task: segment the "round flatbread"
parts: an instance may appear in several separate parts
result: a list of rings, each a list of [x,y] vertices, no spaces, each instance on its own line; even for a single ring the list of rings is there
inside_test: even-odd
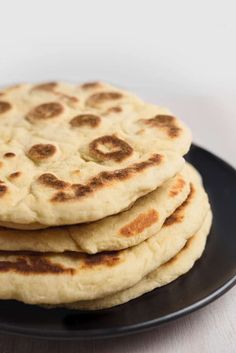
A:
[[[46,84],[36,85],[24,84],[1,91],[0,101],[0,224],[7,227],[29,229],[94,221],[119,212],[127,208],[140,197],[152,191],[181,170],[184,162],[181,156],[188,151],[191,141],[189,129],[166,109],[146,103],[127,92],[103,83],[86,84],[79,86],[53,82]]]
[[[187,197],[190,191],[189,174],[190,168],[187,164],[182,171],[155,190],[139,199],[135,203],[130,209],[119,214],[110,216],[98,221],[86,224],[57,227],[53,227],[41,230],[17,230],[0,227],[0,250],[15,251],[20,250],[24,250],[44,252],[59,252],[70,251],[90,253],[95,253],[103,251],[120,250],[136,245],[158,232],[162,226],[166,218],[170,216],[178,206],[182,204]]]
[[[191,237],[177,255],[176,255],[168,261],[144,277],[142,280],[132,287],[103,298],[89,301],[82,301],[65,305],[68,309],[83,310],[95,310],[113,307],[125,303],[157,288],[167,284],[173,281],[190,270],[194,264],[201,256],[205,248],[207,237],[209,233],[212,221],[212,213],[209,211],[201,227],[196,234]]]
[[[193,171],[191,178],[191,191],[186,200],[171,216],[167,218],[161,230],[155,235],[135,246],[121,251],[105,252],[93,255],[88,255],[71,252],[62,254],[16,253],[2,251],[0,255],[0,299],[14,299],[33,304],[59,304],[73,302],[80,300],[89,300],[103,297],[116,292],[133,286],[149,273],[173,257],[181,250],[188,239],[198,231],[209,209],[208,197],[204,190],[197,173]]]

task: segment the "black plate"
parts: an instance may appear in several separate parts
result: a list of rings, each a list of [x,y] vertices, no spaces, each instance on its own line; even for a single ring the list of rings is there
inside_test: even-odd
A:
[[[0,301],[0,331],[35,336],[43,338],[72,339],[80,339],[116,336],[147,330],[167,321],[175,319],[202,307],[214,300],[232,287],[236,281],[236,236],[235,232],[236,226],[236,173],[234,169],[217,157],[201,148],[193,146],[187,158],[201,173],[212,205],[214,218],[213,224],[204,255],[196,264],[190,272],[168,285],[150,292],[135,300],[112,309],[93,312],[76,312],[63,309],[55,309],[49,310],[23,304],[13,301]]]

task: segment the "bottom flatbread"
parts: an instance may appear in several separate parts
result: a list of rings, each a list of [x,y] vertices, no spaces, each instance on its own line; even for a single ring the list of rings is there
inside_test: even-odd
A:
[[[67,308],[79,310],[95,310],[113,307],[125,303],[159,287],[168,284],[187,272],[192,268],[196,260],[200,258],[205,248],[207,237],[209,233],[212,221],[212,213],[209,211],[201,227],[196,234],[189,239],[182,250],[173,258],[158,268],[147,275],[135,285],[129,288],[103,298],[94,300],[80,301],[65,305]]]

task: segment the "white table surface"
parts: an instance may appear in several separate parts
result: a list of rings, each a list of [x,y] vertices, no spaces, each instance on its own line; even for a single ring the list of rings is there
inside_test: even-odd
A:
[[[158,104],[168,106],[191,127],[195,141],[236,166],[236,53],[235,38],[236,28],[234,0],[217,1],[209,0],[190,1],[186,0],[173,1],[143,0],[139,1],[129,0],[110,1],[76,0],[42,0],[37,2],[28,0],[15,1],[9,0],[1,4],[0,41],[0,85],[24,81],[66,79],[76,82],[86,80],[103,79],[132,90],[148,100]],[[197,312],[145,334],[106,341],[72,344],[54,343],[4,335],[0,335],[0,353],[22,352],[26,353],[47,352],[92,352],[179,353],[231,353],[236,352],[236,289],[233,289],[217,301]]]

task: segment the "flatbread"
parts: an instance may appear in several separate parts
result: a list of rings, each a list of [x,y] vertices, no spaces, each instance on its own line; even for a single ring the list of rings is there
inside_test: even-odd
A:
[[[43,228],[49,226],[75,224],[94,221],[119,212],[127,208],[140,197],[152,191],[181,170],[184,162],[181,156],[187,152],[191,143],[191,135],[189,129],[166,109],[145,103],[134,95],[106,84],[100,83],[87,84],[79,86],[62,83],[50,83],[41,85],[23,84],[1,91],[0,99],[0,224],[7,227],[29,229]]]
[[[190,192],[189,173],[191,173],[190,167],[186,165],[182,171],[151,193],[137,200],[131,208],[124,212],[103,219],[92,223],[77,225],[49,228],[41,230],[17,230],[0,227],[0,250],[15,251],[20,250],[24,250],[44,252],[59,252],[70,251],[90,253],[95,253],[103,251],[120,250],[136,245],[158,232],[162,226],[166,218],[170,216],[175,210],[179,206],[184,202]]]
[[[125,303],[157,288],[165,285],[173,281],[190,270],[194,264],[202,255],[205,248],[207,237],[209,233],[212,221],[212,213],[209,211],[201,227],[186,243],[179,253],[162,265],[144,277],[142,280],[132,287],[103,298],[87,301],[82,301],[65,305],[68,309],[85,310],[95,310],[113,307]],[[157,293],[157,299],[158,297],[158,291]]]
[[[193,172],[191,179],[191,190],[187,199],[171,216],[167,218],[161,230],[155,235],[135,246],[121,251],[105,252],[93,255],[88,255],[71,252],[62,254],[16,253],[2,251],[0,255],[0,299],[14,299],[33,304],[58,304],[74,302],[81,300],[90,300],[103,297],[128,288],[136,284],[149,273],[176,255],[183,247],[188,239],[198,231],[209,209],[208,197],[204,190],[197,173]]]

